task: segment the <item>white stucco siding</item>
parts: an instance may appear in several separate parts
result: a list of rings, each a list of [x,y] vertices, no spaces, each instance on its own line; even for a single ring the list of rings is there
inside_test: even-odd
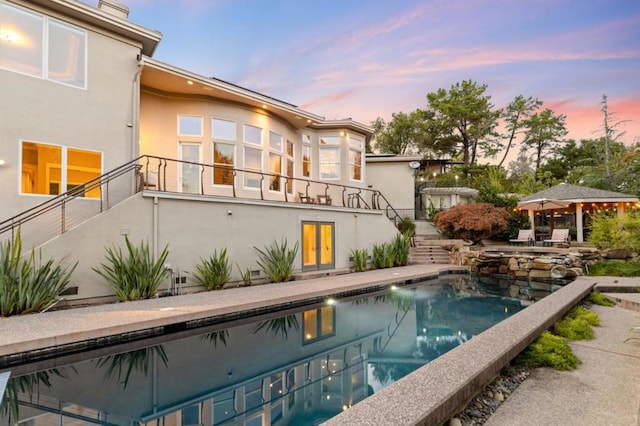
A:
[[[392,206],[402,214],[408,210],[412,211],[408,215],[413,218],[413,212],[415,208],[414,191],[414,170],[409,167],[407,161],[401,162],[377,162],[367,161],[367,184],[382,192]]]

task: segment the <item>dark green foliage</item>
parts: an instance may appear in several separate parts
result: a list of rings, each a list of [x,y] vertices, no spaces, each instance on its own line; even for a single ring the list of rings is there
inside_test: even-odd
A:
[[[554,335],[545,330],[540,337],[519,355],[518,355],[514,361],[515,366],[523,366],[529,368],[548,367],[563,371],[569,371],[574,369],[579,365],[580,361],[575,355],[566,341],[562,337]]]
[[[0,315],[5,317],[15,315],[25,314],[43,311],[51,307],[70,282],[71,275],[76,268],[77,263],[70,268],[65,268],[52,259],[43,262],[40,255],[37,260],[33,249],[30,255],[22,260],[22,244],[19,232],[13,242],[9,240],[4,244],[0,244]]]
[[[293,273],[293,267],[298,248],[298,244],[297,240],[292,250],[288,248],[287,240],[283,239],[279,245],[277,241],[262,249],[255,247],[253,248],[259,253],[259,259],[257,263],[260,268],[270,280],[272,282],[282,282],[291,280]]]
[[[231,275],[231,265],[228,259],[226,247],[218,253],[216,249],[208,259],[201,259],[201,263],[196,266],[197,271],[195,275],[195,280],[207,290],[217,290],[222,288],[226,283],[230,281]]]
[[[591,226],[592,230],[588,240],[597,247],[601,249],[612,248],[627,248],[636,252],[640,252],[640,214],[634,213],[628,213],[623,216],[612,216],[605,213],[600,213],[593,216]]]
[[[607,306],[609,307],[616,306],[616,303],[610,299],[600,293],[596,292],[591,292],[588,297],[587,299],[590,303],[602,306]]]
[[[362,272],[367,269],[368,257],[368,249],[353,249],[351,252],[351,256],[353,259],[354,270],[358,272]]]
[[[379,269],[389,268],[394,266],[395,262],[393,246],[387,243],[381,243],[383,244],[373,246],[373,252],[372,263],[374,268]]]
[[[406,216],[399,220],[397,224],[397,228],[402,234],[407,236],[411,238],[415,236],[416,223],[410,218]]]
[[[152,259],[148,243],[142,242],[139,247],[133,245],[127,237],[125,237],[127,252],[126,257],[122,252],[121,248],[117,247],[106,248],[108,264],[100,264],[100,268],[92,268],[114,288],[116,295],[120,301],[129,301],[147,299],[154,296],[163,280],[168,277],[170,272],[164,267],[168,252],[168,246],[165,246],[157,260]]]
[[[227,346],[227,340],[229,337],[229,331],[225,329],[226,330],[215,331],[201,336],[199,340],[207,340],[215,346],[213,347],[217,347],[218,342],[220,342],[226,346]]]
[[[105,357],[98,359],[96,364],[98,368],[107,367],[105,377],[109,379],[115,377],[124,389],[127,387],[133,371],[140,373],[143,377],[147,376],[153,357],[157,357],[166,367],[168,364],[168,358],[162,345],[151,347],[114,355]]]
[[[588,267],[588,275],[595,276],[606,276],[629,277],[636,277],[640,276],[640,262],[635,260],[630,260],[626,261],[622,260],[602,260]]]

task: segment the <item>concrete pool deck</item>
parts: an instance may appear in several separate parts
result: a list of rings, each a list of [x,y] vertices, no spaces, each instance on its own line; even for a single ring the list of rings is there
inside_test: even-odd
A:
[[[44,362],[36,361],[39,367],[45,365],[58,349],[91,349],[93,344],[108,343],[111,336],[125,333],[134,337],[146,330],[156,330],[215,316],[226,318],[239,312],[262,312],[275,304],[283,308],[301,301],[355,293],[365,288],[415,281],[467,270],[449,265],[414,265],[406,267],[378,270],[298,281],[154,299],[137,302],[119,303],[0,319],[0,370],[20,371],[20,367],[12,368],[29,356],[40,356]],[[442,424],[463,404],[482,388],[504,365],[594,288],[630,307],[640,307],[640,294],[619,292],[640,286],[639,280],[604,277],[580,277],[574,282],[483,333],[328,421],[326,425],[387,425]],[[584,381],[569,382],[568,386],[576,392],[570,392],[561,386],[545,388],[545,394],[558,408],[550,421],[539,420],[545,409],[544,403],[528,402],[541,386],[521,386],[495,415],[493,425],[510,424],[588,424],[584,420],[609,407],[607,421],[591,424],[637,424],[640,375],[640,351],[625,353],[618,342],[630,328],[640,325],[637,315],[628,309],[617,307],[603,314],[603,331],[596,330],[595,349],[585,348],[583,342],[574,349],[583,362],[587,376],[592,376],[597,383],[589,386],[589,399],[583,396]],[[612,364],[592,361],[591,354],[607,353]],[[620,354],[626,362],[615,362],[614,354]],[[517,404],[519,394],[521,403],[512,411],[507,403]],[[615,385],[632,381],[636,386],[624,387]]]

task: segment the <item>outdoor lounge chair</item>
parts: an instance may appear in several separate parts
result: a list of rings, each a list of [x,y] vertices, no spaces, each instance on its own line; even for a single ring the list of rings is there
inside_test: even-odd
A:
[[[298,196],[300,200],[301,203],[311,204],[315,204],[315,198],[311,197],[312,196],[307,196],[301,192],[298,192]]]
[[[569,231],[568,229],[555,229],[552,231],[551,238],[543,240],[543,246],[553,246],[553,244],[569,244],[570,240]]]
[[[533,230],[529,229],[524,229],[526,230],[519,230],[517,238],[508,240],[510,244],[524,244],[532,246],[536,244],[533,238]]]

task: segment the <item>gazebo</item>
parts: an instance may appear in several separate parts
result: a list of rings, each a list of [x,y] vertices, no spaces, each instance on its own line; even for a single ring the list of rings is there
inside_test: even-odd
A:
[[[619,215],[623,215],[626,211],[640,210],[640,198],[632,195],[611,191],[597,189],[562,183],[522,198],[518,203],[518,208],[528,211],[530,223],[535,233],[536,217],[540,218],[544,214],[549,220],[550,231],[554,228],[555,218],[571,218],[571,227],[575,227],[577,242],[584,242],[585,238],[584,227],[585,221],[592,214],[604,211],[615,212]],[[537,239],[544,239],[547,235],[536,233]]]

